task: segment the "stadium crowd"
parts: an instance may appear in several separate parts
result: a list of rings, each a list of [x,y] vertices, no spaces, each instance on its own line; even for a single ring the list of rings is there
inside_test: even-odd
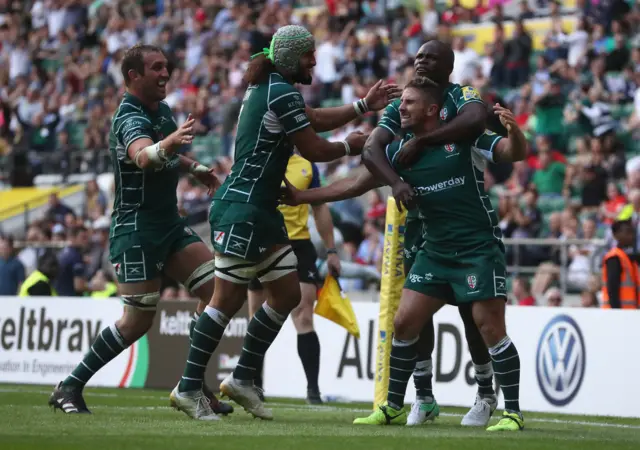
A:
[[[5,185],[28,186],[38,174],[104,173],[110,170],[108,138],[111,117],[125,86],[119,68],[124,50],[138,42],[159,44],[169,55],[174,67],[166,100],[182,122],[190,112],[196,119],[196,139],[190,151],[195,159],[212,166],[223,178],[231,167],[235,125],[244,91],[241,77],[251,55],[268,46],[271,34],[282,24],[304,24],[317,38],[314,84],[300,89],[312,107],[354,102],[380,77],[404,85],[412,77],[412,57],[425,40],[434,37],[452,44],[456,60],[451,81],[479,88],[487,104],[499,103],[511,107],[530,140],[530,156],[514,165],[490,165],[485,184],[501,217],[501,227],[506,238],[605,239],[611,245],[610,225],[627,203],[632,205],[634,221],[640,212],[640,8],[636,2],[623,0],[577,1],[577,9],[563,8],[561,2],[487,1],[470,10],[459,0],[446,4],[431,0],[421,2],[332,0],[314,9],[299,9],[296,1],[169,0],[165,1],[81,0],[0,1],[0,107],[0,153]],[[73,212],[52,195],[46,220],[31,224],[25,235],[26,248],[14,252],[11,238],[3,238],[2,255],[14,254],[26,273],[34,269],[40,243],[59,242],[70,265],[66,283],[57,293],[104,291],[112,281],[107,257],[109,216],[113,193],[91,182],[86,185],[85,210]],[[606,247],[592,242],[568,247],[566,256],[557,245],[508,247],[509,264],[536,269],[534,273],[512,273],[514,303],[561,305],[563,292],[557,289],[560,269],[567,270],[566,285],[571,292],[581,293],[583,306],[598,305],[599,283],[597,276]],[[334,220],[343,238],[346,259],[380,267],[386,203],[383,192],[375,191],[362,199],[331,204]],[[206,190],[185,177],[179,188],[180,206],[193,223],[205,221],[209,199]],[[327,182],[361,169],[359,157],[346,157],[339,161],[320,165],[322,178]],[[480,50],[456,31],[472,22],[489,28],[492,39]],[[374,128],[378,117],[371,115],[329,136],[337,141],[356,128],[366,132]],[[0,265],[0,286],[20,272],[17,263]],[[527,26],[541,17],[551,22],[541,41]],[[178,287],[164,290],[167,298],[186,296]]]

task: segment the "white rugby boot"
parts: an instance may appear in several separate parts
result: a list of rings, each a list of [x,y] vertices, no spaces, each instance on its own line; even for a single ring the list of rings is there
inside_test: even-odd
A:
[[[476,400],[473,406],[463,418],[461,422],[461,426],[478,427],[486,427],[488,424],[493,414],[497,407],[497,398],[495,395],[491,396],[481,397],[480,395],[476,395]]]
[[[170,394],[170,403],[173,408],[183,412],[190,417],[197,420],[208,421],[215,421],[220,420],[220,416],[216,415],[212,408],[209,400],[201,389],[196,391],[186,392],[178,392],[178,386],[176,386]]]
[[[411,410],[407,418],[406,426],[415,426],[423,424],[429,421],[433,421],[439,416],[440,412],[439,406],[433,397],[429,402],[425,399],[417,398],[412,405]]]
[[[249,413],[255,417],[265,420],[273,420],[273,415],[271,409],[265,408],[264,405],[259,396],[255,386],[251,385],[241,385],[233,377],[233,373],[223,380],[220,386],[220,390],[222,394],[227,396],[245,409]]]

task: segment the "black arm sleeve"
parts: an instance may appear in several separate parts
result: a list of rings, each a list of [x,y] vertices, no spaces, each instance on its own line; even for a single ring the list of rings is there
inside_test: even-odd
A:
[[[621,282],[622,269],[620,259],[617,257],[613,257],[606,260],[607,280],[606,287],[609,294],[609,299],[610,307],[614,309],[620,309],[621,307],[619,293]]]
[[[49,284],[43,281],[39,281],[27,290],[30,295],[35,296],[52,296],[51,287]]]

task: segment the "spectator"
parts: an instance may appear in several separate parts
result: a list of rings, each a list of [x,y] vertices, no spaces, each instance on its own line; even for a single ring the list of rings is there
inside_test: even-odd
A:
[[[541,196],[559,196],[563,193],[565,180],[566,168],[564,164],[552,160],[552,156],[550,150],[540,150],[538,155],[540,167],[534,172],[532,180]]]
[[[59,265],[56,257],[52,252],[48,251],[38,258],[38,267],[24,282],[21,287],[19,293],[19,297],[40,296],[56,296],[58,295],[53,286],[58,275]]]
[[[0,296],[15,296],[18,292],[21,285],[25,279],[25,271],[24,267],[20,261],[15,255],[15,250],[12,238],[7,236],[0,236]]]
[[[474,77],[477,68],[480,67],[480,59],[477,54],[473,49],[467,47],[463,37],[457,37],[453,39],[454,67],[451,76],[451,82],[463,85],[470,84]]]
[[[59,265],[59,273],[54,284],[57,293],[62,296],[81,296],[89,290],[87,275],[86,264],[84,258],[84,253],[87,249],[89,244],[89,235],[87,229],[83,227],[77,227],[69,230],[68,236],[69,240],[68,245],[63,249],[58,257]]]
[[[602,203],[600,210],[601,219],[606,225],[611,225],[615,219],[619,216],[626,203],[626,199],[615,182],[609,182],[607,185],[607,200]]]
[[[513,282],[513,295],[515,298],[517,306],[536,306],[535,298],[531,294],[530,288],[530,284],[528,279],[522,276],[516,276]]]
[[[89,284],[89,288],[91,291],[91,297],[100,299],[114,297],[118,296],[118,288],[109,272],[106,272],[102,270],[98,270],[93,276]]]
[[[591,308],[595,307],[595,308],[599,307],[599,303],[596,294],[587,290],[588,291],[583,291],[581,294],[581,301],[580,306],[584,308]]]
[[[505,49],[506,57],[507,78],[509,86],[514,88],[522,85],[528,80],[529,76],[530,59],[532,48],[532,39],[525,29],[522,20],[516,20],[513,37],[507,41]]]
[[[65,216],[69,214],[73,216],[75,215],[72,209],[70,208],[62,202],[60,200],[57,193],[52,193],[49,197],[49,207],[47,213],[47,218],[52,222],[60,224],[64,223],[65,219]]]
[[[561,290],[555,287],[553,287],[546,291],[545,295],[546,301],[548,307],[558,307],[562,306],[562,302],[563,300]]]
[[[637,261],[629,255],[628,251],[623,250],[634,246],[636,238],[636,229],[630,220],[616,221],[612,226],[613,235],[617,242],[616,246],[605,255],[603,262],[602,282],[603,308],[624,309],[638,309],[640,305],[638,299],[638,291],[640,284],[639,270]]]
[[[46,243],[50,241],[52,236],[50,229],[44,228],[42,224],[36,222],[30,225],[27,231],[25,244],[23,249],[19,252],[18,257],[24,266],[26,276],[28,276],[35,270],[36,270],[39,257],[43,255],[45,251],[43,247]]]
[[[363,229],[364,239],[360,245],[356,257],[356,262],[361,264],[374,266],[380,270],[382,260],[383,242],[384,241],[382,233],[377,229],[373,221],[368,220],[365,224]]]

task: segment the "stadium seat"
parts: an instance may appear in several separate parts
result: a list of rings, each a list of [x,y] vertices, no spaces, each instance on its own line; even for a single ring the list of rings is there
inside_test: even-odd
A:
[[[68,176],[66,180],[67,185],[68,184],[84,184],[96,178],[96,174],[92,173],[83,173],[81,174],[73,174]]]
[[[34,177],[34,185],[38,187],[43,187],[54,186],[62,184],[64,180],[62,175],[58,174],[41,174]]]

